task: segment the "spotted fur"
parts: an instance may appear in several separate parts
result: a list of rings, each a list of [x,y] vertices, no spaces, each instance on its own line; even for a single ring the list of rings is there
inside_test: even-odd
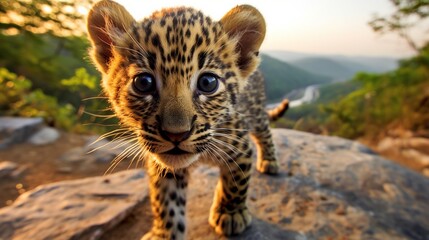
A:
[[[210,214],[209,221],[217,233],[228,236],[241,233],[252,222],[246,203],[252,160],[251,137],[255,141],[258,151],[256,169],[263,173],[274,174],[279,171],[269,125],[269,118],[264,109],[265,101],[263,77],[256,69],[259,63],[258,51],[265,35],[265,22],[259,11],[248,5],[236,6],[219,21],[214,21],[196,9],[181,7],[162,10],[139,22],[135,21],[122,6],[112,1],[104,0],[95,4],[88,15],[88,32],[92,45],[91,56],[103,76],[102,85],[116,115],[124,126],[138,138],[141,159],[145,158],[150,177],[151,203],[154,217],[152,229],[142,239],[184,239],[186,231],[185,214],[186,192],[191,166],[203,162],[219,166],[220,176]],[[201,91],[201,77],[207,75],[214,76],[217,88],[212,92]],[[138,85],[139,76],[150,76],[144,83],[155,81],[155,87],[143,93]]]

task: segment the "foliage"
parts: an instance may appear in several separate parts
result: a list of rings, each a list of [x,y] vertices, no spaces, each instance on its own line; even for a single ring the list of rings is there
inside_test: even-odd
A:
[[[20,0],[6,1],[0,1],[0,32],[10,34],[14,34],[26,32],[37,33],[45,33],[49,32],[58,36],[81,35],[83,32],[82,26],[84,26],[84,16],[85,12],[93,2],[92,0],[77,0],[73,1],[63,0],[35,0],[37,1]]]
[[[102,109],[107,109],[107,103],[103,97],[97,97],[100,93],[99,74],[88,60],[87,53],[89,43],[85,37],[81,36],[84,23],[84,10],[88,9],[93,0],[79,0],[75,1],[61,0],[40,0],[34,1],[19,0],[15,1],[0,1],[0,65],[2,81],[0,88],[0,115],[29,116],[39,116],[44,118],[48,124],[74,131],[99,131],[103,128],[83,127],[82,123],[93,122],[97,124],[116,124],[116,120],[112,119],[107,121],[101,120],[98,114],[85,114],[86,112],[97,113]]]
[[[64,86],[68,87],[71,91],[76,92],[82,93],[83,88],[89,90],[97,90],[98,88],[98,84],[97,79],[96,77],[89,74],[85,68],[80,68],[75,71],[75,75],[68,79],[65,79],[61,80],[61,84]]]
[[[89,44],[85,38],[81,37],[58,37],[48,34],[37,35],[25,33],[11,36],[0,35],[0,40],[3,44],[0,44],[0,67],[4,67],[17,74],[25,76],[32,81],[34,88],[40,88],[49,94],[58,97],[66,97],[75,104],[79,100],[66,91],[58,91],[62,86],[59,80],[71,77],[74,73],[76,69],[84,67],[90,74],[98,76],[98,74],[85,58],[87,49]]]
[[[60,80],[62,86],[72,93],[74,96],[78,96],[80,101],[76,105],[77,110],[76,115],[78,122],[82,124],[89,123],[94,123],[91,129],[94,129],[94,125],[97,125],[97,131],[104,131],[111,128],[108,126],[117,125],[117,119],[111,117],[112,112],[109,109],[104,97],[96,97],[101,93],[101,89],[98,77],[92,75],[84,68],[77,68],[75,74],[71,78]]]
[[[320,97],[317,102],[290,109],[287,113],[285,120],[276,125],[307,131],[335,135],[350,138],[366,137],[370,139],[377,139],[385,134],[392,128],[401,128],[414,132],[429,131],[429,46],[421,49],[420,54],[407,60],[402,61],[398,69],[384,74],[374,74],[362,73],[358,74],[349,82],[331,84],[320,87]]]
[[[416,50],[417,55],[409,59],[401,61],[400,65],[396,70],[381,74],[374,74],[362,73],[358,74],[350,81],[341,86],[337,84],[321,86],[320,91],[320,97],[317,102],[290,109],[285,119],[280,122],[284,126],[291,127],[296,129],[340,136],[350,138],[357,138],[364,137],[370,140],[380,139],[392,129],[398,128],[409,131],[425,133],[429,132],[429,44],[418,45],[407,32],[411,28],[416,26],[419,22],[426,20],[429,15],[429,1],[423,0],[390,0],[397,10],[388,17],[376,17],[369,23],[374,31],[382,33],[395,32],[405,39],[411,47]]]
[[[350,138],[355,138],[363,136],[375,138],[386,133],[390,127],[395,126],[414,131],[418,131],[429,130],[429,46],[422,49],[421,53],[417,56],[401,62],[400,66],[397,70],[383,74],[358,74],[353,81],[359,83],[362,87],[352,92],[338,102],[328,104],[322,108],[329,117],[325,122],[325,126],[332,134]]]
[[[10,72],[4,68],[0,68],[0,115],[7,115],[27,117],[40,117],[44,118],[46,122],[53,126],[60,127],[66,129],[70,129],[76,124],[75,111],[73,106],[69,104],[59,104],[56,98],[46,95],[41,89],[31,90],[32,82],[24,77],[22,77]]]
[[[393,12],[390,16],[386,17],[381,17],[377,15],[369,22],[369,24],[375,32],[378,32],[383,34],[387,33],[392,32],[396,33],[407,42],[409,46],[417,52],[419,51],[420,47],[416,40],[409,34],[409,30],[414,27],[418,25],[421,21],[425,20],[429,15],[429,1],[425,0],[389,0],[395,8],[395,12]]]
[[[319,87],[319,97],[316,102],[305,104],[298,107],[290,108],[287,112],[285,117],[272,125],[276,127],[283,127],[316,133],[328,133],[328,130],[326,126],[326,122],[329,116],[329,112],[325,110],[327,104],[329,104],[340,101],[343,98],[360,87],[360,83],[353,81],[348,81],[344,82],[337,82],[323,85]]]

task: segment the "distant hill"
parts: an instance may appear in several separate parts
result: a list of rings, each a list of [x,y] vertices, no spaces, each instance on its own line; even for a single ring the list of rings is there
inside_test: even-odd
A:
[[[312,58],[306,58],[299,60],[291,62],[291,64],[314,74],[318,74],[329,77],[335,81],[341,81],[346,80],[352,78],[356,71],[351,69],[346,66],[328,58],[316,57]]]
[[[267,94],[267,98],[268,102],[272,102],[280,99],[289,92],[296,89],[303,88],[310,85],[325,83],[332,81],[334,79],[329,77],[315,74],[309,72],[299,68],[292,65],[269,56],[265,54],[261,54],[262,61],[260,66],[260,70],[261,70],[266,80],[265,82],[265,86]]]
[[[332,74],[324,74],[327,76],[333,76],[334,78],[339,76],[344,77],[352,76],[358,72],[363,72],[380,73],[394,70],[398,65],[398,59],[394,58],[384,57],[353,56],[333,55],[314,54],[285,51],[266,51],[265,54],[294,65],[297,64],[302,64],[300,67],[312,73],[322,74],[320,71],[331,73]],[[330,67],[324,71],[323,66]],[[348,79],[341,79],[343,80],[349,80]]]
[[[345,65],[352,69],[356,66],[358,71],[363,71],[375,73],[381,73],[394,70],[399,66],[399,59],[395,58],[383,57],[369,57],[361,56],[353,57],[343,56],[339,56],[333,55],[332,58],[336,61],[340,62]]]

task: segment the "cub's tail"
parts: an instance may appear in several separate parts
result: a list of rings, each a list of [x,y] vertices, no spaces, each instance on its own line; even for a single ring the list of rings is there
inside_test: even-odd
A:
[[[267,110],[267,114],[268,114],[270,122],[271,121],[275,121],[279,118],[283,116],[284,113],[288,110],[289,106],[289,100],[287,99],[283,99],[283,101],[274,108],[269,110]]]

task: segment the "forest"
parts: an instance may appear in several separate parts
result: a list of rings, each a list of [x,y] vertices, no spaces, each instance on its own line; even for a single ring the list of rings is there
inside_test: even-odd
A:
[[[100,83],[100,76],[89,61],[87,51],[89,44],[82,28],[85,24],[84,15],[81,10],[89,7],[92,1],[82,0],[70,2],[58,0],[32,1],[0,1],[0,111],[1,116],[43,117],[47,124],[69,131],[84,133],[105,131],[116,124],[116,120],[112,118],[106,101],[101,92]],[[393,127],[405,129],[426,134],[429,130],[429,45],[425,43],[419,45],[403,31],[411,25],[402,23],[403,19],[412,18],[421,21],[425,20],[429,13],[427,1],[403,1],[391,1],[397,10],[388,17],[375,17],[368,23],[373,30],[382,34],[389,32],[399,34],[415,51],[415,56],[401,61],[397,69],[384,73],[360,73],[354,76],[348,81],[326,85],[320,89],[320,97],[317,102],[292,109],[286,114],[288,115],[275,125],[279,126],[354,139],[365,137],[372,139],[377,139]],[[278,98],[294,89],[321,82],[328,82],[329,79],[317,79],[312,75],[291,67],[286,68],[275,59],[263,54],[261,68],[262,72],[267,75],[267,95]]]
[[[382,34],[389,33],[396,33],[415,51],[415,55],[407,59],[402,59],[396,69],[383,73],[368,73],[362,72],[357,74],[347,81],[323,85],[320,89],[320,97],[316,102],[304,105],[290,110],[282,122],[276,125],[306,131],[343,137],[351,139],[363,139],[367,142],[376,142],[398,131],[411,133],[416,136],[429,137],[429,45],[426,38],[421,44],[406,33],[413,27],[426,20],[429,14],[427,1],[391,1],[397,10],[388,17],[376,17],[368,23],[373,30]],[[428,31],[420,27],[419,31]],[[412,25],[409,19],[413,19]]]

